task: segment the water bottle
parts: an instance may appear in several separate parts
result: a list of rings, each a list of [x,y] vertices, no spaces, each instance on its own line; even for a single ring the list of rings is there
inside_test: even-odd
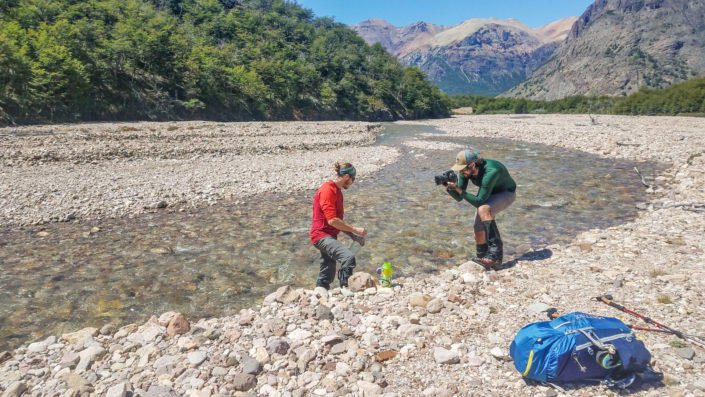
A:
[[[391,278],[393,272],[391,264],[392,263],[386,262],[381,267],[377,269],[377,273],[381,275],[380,280],[381,286],[387,288],[392,287]]]

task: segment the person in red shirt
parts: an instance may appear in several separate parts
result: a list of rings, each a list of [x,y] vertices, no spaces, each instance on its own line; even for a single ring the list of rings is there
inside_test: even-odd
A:
[[[335,167],[336,176],[334,180],[330,180],[322,185],[315,194],[313,204],[312,226],[310,232],[311,243],[320,251],[320,270],[316,286],[328,289],[335,276],[336,262],[340,262],[340,269],[338,273],[338,278],[341,288],[347,287],[348,278],[352,275],[356,262],[354,254],[337,240],[338,233],[344,232],[354,239],[360,239],[367,235],[366,228],[356,227],[344,222],[343,195],[341,189],[347,189],[354,183],[356,171],[352,164],[348,163],[341,164],[336,162]]]

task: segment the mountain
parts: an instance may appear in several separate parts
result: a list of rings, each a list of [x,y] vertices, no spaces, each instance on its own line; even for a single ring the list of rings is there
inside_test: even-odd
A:
[[[542,27],[533,29],[514,19],[502,20],[493,18],[485,19],[470,19],[456,26],[442,26],[421,22],[403,27],[396,27],[383,20],[373,19],[351,26],[367,43],[379,43],[400,59],[405,66],[417,66],[437,85],[447,94],[458,94],[495,95],[505,91],[523,80],[550,57],[560,41],[564,39],[577,17],[563,19]]]
[[[644,87],[661,88],[705,73],[705,1],[681,0],[598,0],[586,10],[572,27],[568,36],[556,50],[551,58],[525,81],[503,95],[538,99],[557,99],[572,95],[627,95]]]

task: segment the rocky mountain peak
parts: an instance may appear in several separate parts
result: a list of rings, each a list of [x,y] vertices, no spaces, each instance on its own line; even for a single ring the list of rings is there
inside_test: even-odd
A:
[[[688,0],[598,0],[589,6],[572,26],[566,40],[562,42],[548,62],[535,71],[529,79],[511,90],[505,95],[526,97],[534,99],[557,99],[571,95],[627,95],[643,87],[663,88],[671,84],[683,81],[705,72],[705,2]]]
[[[473,18],[453,26],[443,26],[420,22],[399,28],[379,20],[370,20],[351,26],[370,44],[379,42],[406,65],[418,67],[445,92],[453,94],[463,94],[467,93],[495,95],[508,89],[522,80],[549,57],[559,41],[567,35],[570,25],[577,17],[557,21],[545,27],[534,29],[515,19]]]

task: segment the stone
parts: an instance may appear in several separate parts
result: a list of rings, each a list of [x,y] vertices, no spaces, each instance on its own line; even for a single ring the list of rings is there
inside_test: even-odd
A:
[[[36,342],[29,344],[27,348],[27,351],[31,353],[41,353],[46,351],[48,347],[47,343],[41,342]]]
[[[311,337],[312,333],[309,331],[298,328],[288,334],[289,339],[290,339],[294,341],[302,341]]]
[[[265,322],[270,333],[275,336],[283,336],[286,332],[287,323],[283,320],[279,318],[273,318],[275,319],[270,319]]]
[[[144,397],[176,397],[180,396],[169,386],[158,385],[151,385],[148,389],[144,395]]]
[[[267,352],[271,355],[275,354],[284,355],[290,350],[290,346],[286,339],[278,337],[274,337],[269,340],[267,344]]]
[[[231,384],[235,390],[240,391],[247,391],[253,388],[257,385],[257,380],[255,376],[250,374],[241,373],[235,375],[232,380]]]
[[[324,320],[334,321],[334,316],[331,310],[331,309],[324,305],[318,305],[316,308],[316,312],[315,316],[319,321]]]
[[[128,392],[132,393],[132,388],[129,382],[121,382],[109,388],[105,396],[106,397],[127,397]]]
[[[275,301],[280,303],[287,304],[294,302],[300,298],[300,294],[289,286],[285,285],[276,290]]]
[[[376,287],[377,283],[377,278],[368,273],[364,272],[355,272],[349,277],[348,282],[348,288],[352,291],[363,291],[368,288]]]
[[[24,383],[19,381],[15,381],[6,389],[2,396],[3,397],[18,397],[22,395],[27,390],[27,386]]]
[[[321,286],[317,287],[314,290],[315,295],[321,298],[328,298],[328,290],[327,290],[323,287],[319,287]]]
[[[347,352],[347,347],[345,343],[339,343],[332,346],[330,352],[331,355],[336,355],[341,354]]]
[[[491,349],[490,353],[494,358],[502,360],[506,358],[507,356],[504,352],[500,347],[495,347]]]
[[[96,336],[98,332],[98,328],[88,327],[72,333],[63,334],[60,338],[68,343],[68,344],[73,345],[81,344],[85,343],[86,338]]]
[[[177,335],[181,335],[187,333],[190,329],[190,325],[184,316],[180,313],[175,313],[171,318],[167,326],[166,332],[172,338]]]
[[[398,354],[398,352],[393,350],[386,350],[388,351],[383,351],[376,354],[375,357],[377,362],[383,362],[388,360],[394,357]]]
[[[92,345],[79,353],[80,359],[79,363],[76,366],[76,371],[83,372],[90,368],[90,367],[94,361],[99,359],[107,352],[102,346],[98,345]]]
[[[208,356],[206,352],[202,351],[198,350],[200,351],[196,351],[188,353],[187,358],[190,364],[194,366],[198,366],[206,360]]]
[[[158,317],[158,321],[159,325],[164,326],[166,327],[177,313],[172,311],[168,311],[168,312],[163,313]]]
[[[69,388],[77,390],[82,388],[85,386],[89,386],[89,382],[84,378],[80,375],[74,372],[70,372],[63,379],[66,383]]]
[[[336,334],[331,334],[333,335],[328,335],[324,336],[321,340],[325,345],[334,345],[339,343],[343,341],[345,339],[341,336]]]
[[[683,358],[690,360],[692,360],[695,355],[695,351],[692,348],[688,347],[684,347],[682,348],[677,348],[676,350],[678,355]]]
[[[4,352],[0,352],[0,364],[12,358],[12,354],[6,351],[2,351]]]
[[[429,313],[434,314],[439,313],[442,309],[443,307],[443,303],[441,299],[437,298],[430,300],[426,305],[426,309]]]
[[[382,395],[382,388],[378,385],[374,383],[361,380],[359,380],[356,384],[359,390],[359,397],[376,397]]]
[[[429,295],[425,294],[411,294],[413,295],[409,298],[409,302],[412,307],[420,307],[425,308],[426,306],[432,299]]]
[[[439,364],[458,364],[460,361],[459,355],[457,352],[453,351],[440,347],[435,347],[433,350],[433,354],[435,362]]]
[[[253,375],[257,375],[261,372],[263,367],[261,363],[255,359],[249,356],[244,356],[241,360],[242,370],[244,374]]]
[[[116,326],[112,324],[106,324],[100,329],[99,333],[102,335],[111,335],[115,333],[116,331]]]

